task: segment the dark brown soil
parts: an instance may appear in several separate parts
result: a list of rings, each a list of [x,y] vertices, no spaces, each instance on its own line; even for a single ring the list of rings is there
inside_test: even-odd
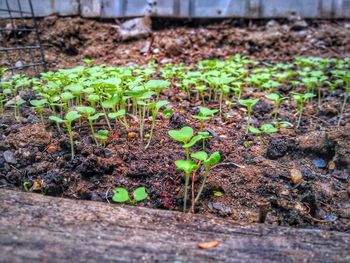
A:
[[[210,213],[244,222],[261,222],[272,224],[350,231],[350,149],[350,124],[349,107],[345,112],[342,126],[335,128],[340,101],[335,97],[328,97],[320,111],[315,103],[307,106],[300,130],[284,129],[281,133],[264,138],[265,142],[264,151],[260,152],[257,136],[245,135],[245,110],[238,107],[224,110],[233,118],[216,118],[207,125],[214,138],[205,145],[210,152],[217,150],[222,154],[222,162],[212,169],[202,201],[196,208],[196,213]],[[70,150],[66,134],[59,134],[54,123],[47,123],[45,128],[41,126],[33,110],[27,106],[22,108],[22,117],[16,120],[7,111],[0,119],[0,187],[23,189],[23,184],[27,181],[29,190],[50,195],[110,202],[113,187],[123,186],[131,190],[141,185],[145,186],[150,198],[138,205],[163,209],[180,210],[184,188],[182,174],[175,169],[174,161],[184,156],[180,145],[167,136],[168,130],[181,127],[187,124],[198,128],[198,124],[191,118],[200,102],[195,100],[187,101],[185,95],[173,88],[162,96],[174,105],[175,114],[170,120],[160,117],[157,122],[154,140],[148,150],[144,149],[146,142],[138,137],[136,122],[127,131],[121,126],[114,128],[106,148],[95,146],[89,134],[88,126],[84,123],[75,127],[77,157],[70,161]],[[176,62],[193,63],[201,59],[217,57],[225,58],[238,52],[263,60],[288,60],[297,55],[311,55],[344,57],[350,54],[349,30],[345,28],[345,22],[308,22],[312,25],[300,31],[293,31],[288,24],[268,28],[264,25],[255,24],[245,27],[233,25],[233,21],[226,21],[204,27],[181,26],[170,29],[160,29],[154,32],[155,39],[150,56],[141,51],[150,39],[120,42],[111,24],[77,18],[64,18],[50,17],[39,21],[43,43],[50,68],[71,67],[81,63],[82,59],[88,57],[95,59],[97,64],[106,63],[113,65],[135,63],[142,64],[152,58],[161,63]],[[261,100],[256,107],[253,121],[259,123],[272,116],[272,108],[262,94],[255,93]],[[295,118],[292,112],[292,105],[286,104],[281,113],[281,119],[293,122]],[[292,168],[302,172],[303,179],[295,185],[290,178]],[[15,159],[12,163],[7,161],[3,157],[7,150]],[[224,193],[222,197],[213,196],[216,190]],[[135,132],[137,137],[128,138],[128,132]],[[177,45],[174,53],[171,45]]]
[[[350,25],[348,21],[307,21],[307,27],[300,26],[300,21],[267,21],[229,20],[212,22],[194,21],[170,21],[163,19],[153,19],[153,32],[154,42],[152,38],[133,40],[122,42],[115,27],[117,21],[99,21],[77,17],[62,18],[55,16],[51,16],[38,20],[39,27],[46,58],[50,69],[69,68],[81,63],[84,58],[93,58],[97,65],[104,63],[111,65],[144,64],[150,60],[155,60],[160,64],[184,62],[188,64],[196,63],[200,60],[210,58],[227,58],[237,53],[248,56],[252,59],[266,60],[271,61],[275,60],[280,61],[291,60],[298,56],[345,57],[350,55]],[[4,56],[0,64],[6,64],[6,57]],[[1,25],[6,25],[6,20],[0,20]],[[17,21],[16,25],[21,27],[21,22]],[[29,36],[33,43],[34,35]],[[151,49],[148,47],[152,41]]]

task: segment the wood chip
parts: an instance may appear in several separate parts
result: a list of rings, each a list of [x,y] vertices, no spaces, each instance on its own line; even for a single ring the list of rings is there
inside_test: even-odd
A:
[[[198,246],[200,249],[210,249],[218,246],[219,245],[219,241],[217,240],[212,240],[214,241],[199,243]]]

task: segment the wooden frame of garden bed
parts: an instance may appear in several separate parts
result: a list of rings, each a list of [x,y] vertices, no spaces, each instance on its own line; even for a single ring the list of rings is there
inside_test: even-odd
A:
[[[57,198],[37,194],[25,193],[1,189],[0,194],[0,255],[1,262],[104,262],[108,261],[127,262],[285,262],[350,262],[350,235],[345,233],[325,231],[314,229],[299,229],[288,227],[255,224],[241,225],[228,220],[207,216],[186,214],[177,212],[126,206],[110,205],[105,203]],[[209,249],[202,249],[198,248],[198,243],[219,240],[219,246]]]

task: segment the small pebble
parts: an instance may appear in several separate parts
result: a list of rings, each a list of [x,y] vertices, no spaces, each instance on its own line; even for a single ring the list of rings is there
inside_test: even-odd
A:
[[[137,137],[137,133],[133,132],[129,132],[127,136],[129,138],[133,138]]]
[[[15,158],[13,153],[9,150],[8,150],[4,152],[3,155],[4,158],[7,163],[12,164],[17,164],[17,162],[16,158]]]
[[[38,122],[39,120],[39,118],[37,116],[30,114],[27,119],[27,120],[30,124],[34,124]]]
[[[329,222],[333,222],[337,220],[337,216],[332,214],[330,214],[326,216],[325,219],[325,220]]]
[[[314,158],[313,163],[315,167],[323,169],[327,167],[327,162],[325,160],[321,159],[315,159]]]
[[[299,170],[295,169],[291,169],[290,172],[290,177],[293,182],[294,183],[296,184],[300,182],[300,181],[303,177],[301,172]]]
[[[112,155],[112,151],[108,149],[104,149],[104,154],[105,158],[110,158]]]
[[[329,161],[328,165],[328,169],[330,170],[334,170],[336,167],[336,165],[334,161]]]

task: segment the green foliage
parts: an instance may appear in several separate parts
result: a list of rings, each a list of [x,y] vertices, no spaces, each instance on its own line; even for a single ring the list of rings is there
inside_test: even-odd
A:
[[[49,119],[58,123],[62,123],[66,126],[69,136],[71,148],[71,158],[74,159],[74,144],[73,140],[72,123],[73,121],[81,117],[81,115],[76,111],[70,111],[65,115],[65,119],[62,119],[56,116],[49,116]]]
[[[148,195],[146,191],[145,187],[140,187],[136,188],[133,192],[133,198],[131,199],[128,192],[125,188],[121,187],[118,187],[113,190],[113,192],[112,201],[118,203],[125,203],[127,202],[132,205],[137,204],[135,203],[140,202],[147,199]]]
[[[307,100],[312,98],[316,96],[312,93],[304,93],[306,94],[298,93],[293,93],[293,100],[297,102],[298,112],[299,116],[297,122],[296,128],[299,128],[301,121],[301,119],[305,103]]]
[[[249,129],[249,130],[251,133],[259,135],[260,141],[260,149],[262,152],[263,148],[263,135],[265,134],[269,134],[278,132],[278,129],[271,124],[264,124],[259,127],[261,128],[251,127]]]
[[[241,99],[237,101],[243,106],[247,108],[248,119],[247,123],[246,134],[248,133],[250,125],[251,119],[252,107],[259,102],[259,99],[247,99],[243,100]]]
[[[215,115],[214,114],[218,112],[220,110],[214,109],[210,109],[206,107],[200,107],[199,114],[197,115],[192,115],[193,118],[199,120],[201,124],[200,128],[201,132],[204,128],[204,122],[208,120],[210,120],[211,117]]]

